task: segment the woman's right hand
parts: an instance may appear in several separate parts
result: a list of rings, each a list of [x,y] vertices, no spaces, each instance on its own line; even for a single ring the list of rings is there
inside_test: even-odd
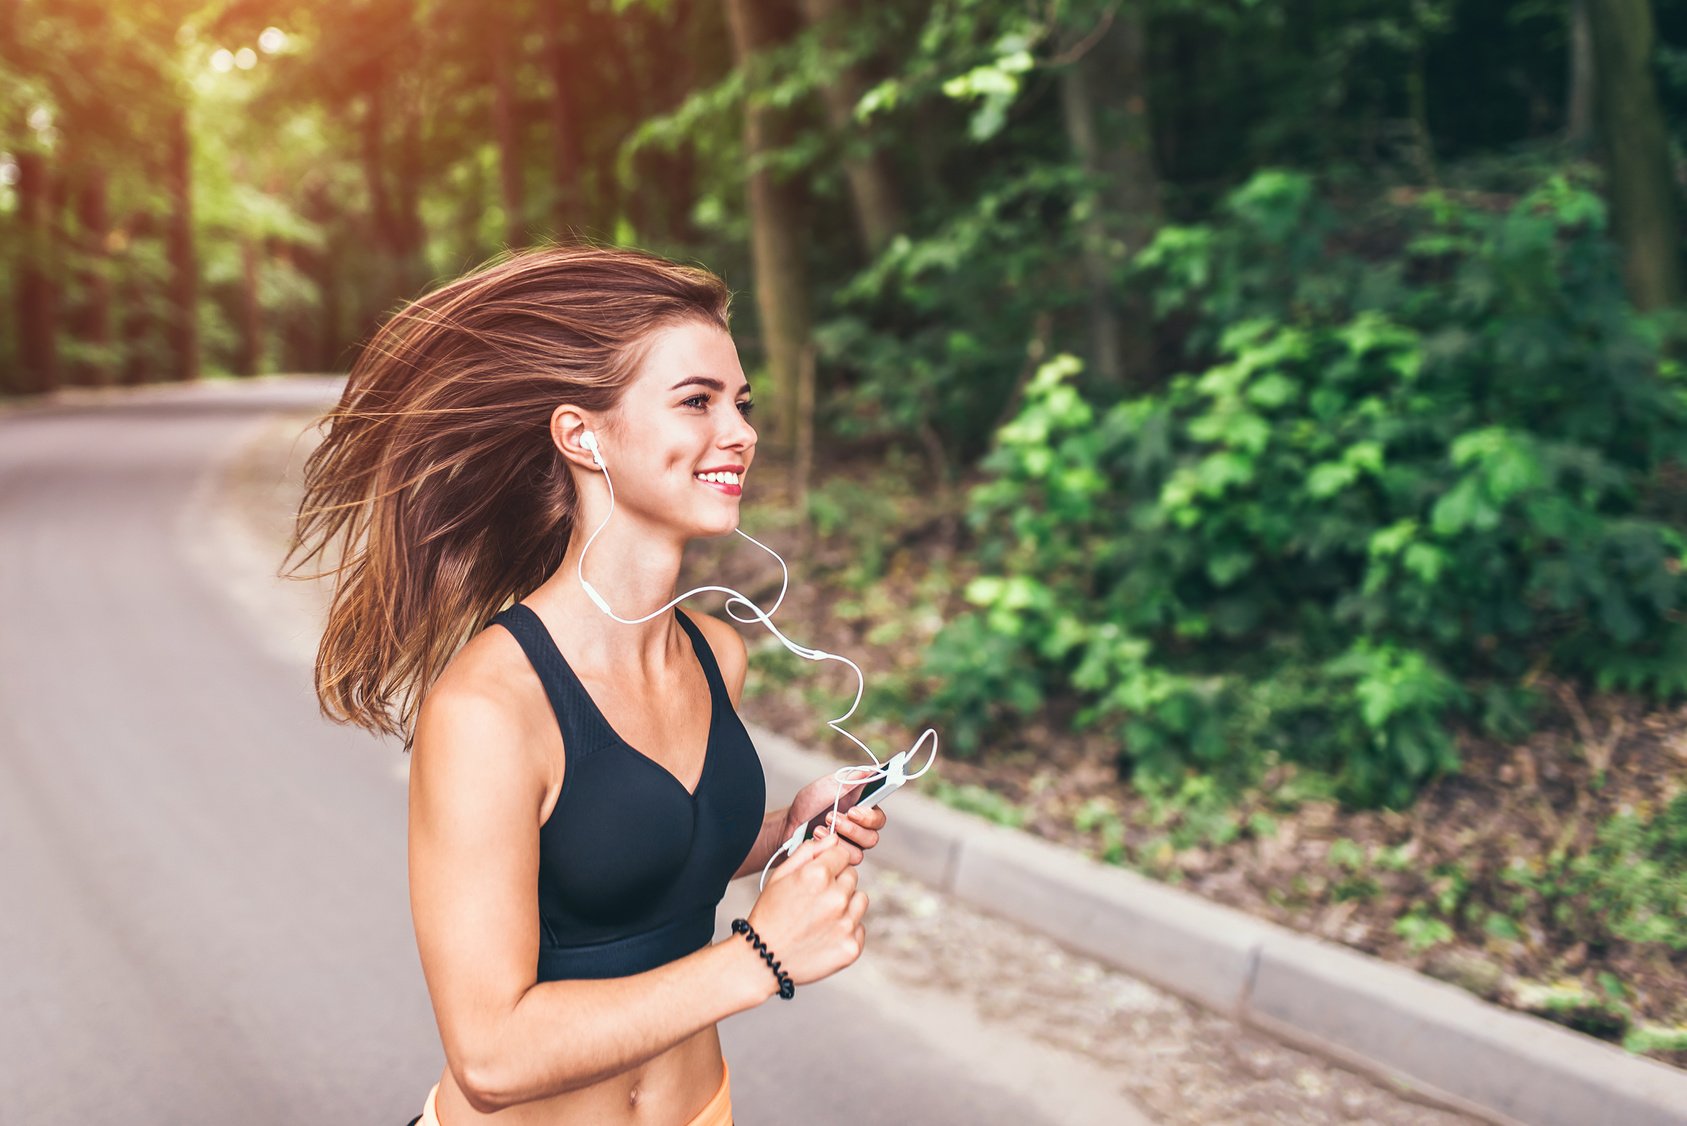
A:
[[[790,858],[774,868],[749,915],[749,922],[796,985],[821,980],[855,962],[864,948],[865,934],[862,920],[868,905],[868,895],[857,888],[857,870],[849,863],[849,850],[828,838],[804,841]]]

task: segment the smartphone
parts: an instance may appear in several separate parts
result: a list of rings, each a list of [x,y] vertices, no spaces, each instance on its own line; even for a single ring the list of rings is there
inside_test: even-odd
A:
[[[840,798],[837,805],[837,813],[840,818],[852,808],[883,788],[891,775],[882,775],[868,782],[855,785]],[[812,840],[816,830],[825,824],[826,817],[833,812],[832,807],[827,805],[806,824],[802,840]]]

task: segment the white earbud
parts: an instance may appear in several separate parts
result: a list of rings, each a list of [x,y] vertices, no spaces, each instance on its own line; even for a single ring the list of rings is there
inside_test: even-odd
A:
[[[607,468],[600,451],[598,441],[594,432],[588,429],[582,432],[581,443],[584,448],[591,452],[594,462],[601,468]]]

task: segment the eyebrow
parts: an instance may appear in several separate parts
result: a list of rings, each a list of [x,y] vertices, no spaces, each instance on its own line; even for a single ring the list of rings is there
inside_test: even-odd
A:
[[[670,391],[694,384],[705,386],[717,392],[725,392],[726,385],[724,381],[709,376],[697,375],[691,375],[672,386]],[[747,381],[740,389],[739,394],[747,393],[751,390],[750,385]]]

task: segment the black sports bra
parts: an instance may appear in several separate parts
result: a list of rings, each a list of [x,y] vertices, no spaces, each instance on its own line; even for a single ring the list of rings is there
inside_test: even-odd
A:
[[[716,908],[730,880],[753,846],[763,821],[766,787],[760,759],[728,696],[712,651],[692,620],[675,609],[707,678],[711,699],[711,718],[704,765],[695,792],[688,793],[676,776],[617,736],[560,652],[539,617],[528,607],[518,602],[491,619],[514,634],[542,682],[561,729],[566,757],[561,793],[540,832],[538,980],[620,977],[647,971],[707,945],[713,938]]]

